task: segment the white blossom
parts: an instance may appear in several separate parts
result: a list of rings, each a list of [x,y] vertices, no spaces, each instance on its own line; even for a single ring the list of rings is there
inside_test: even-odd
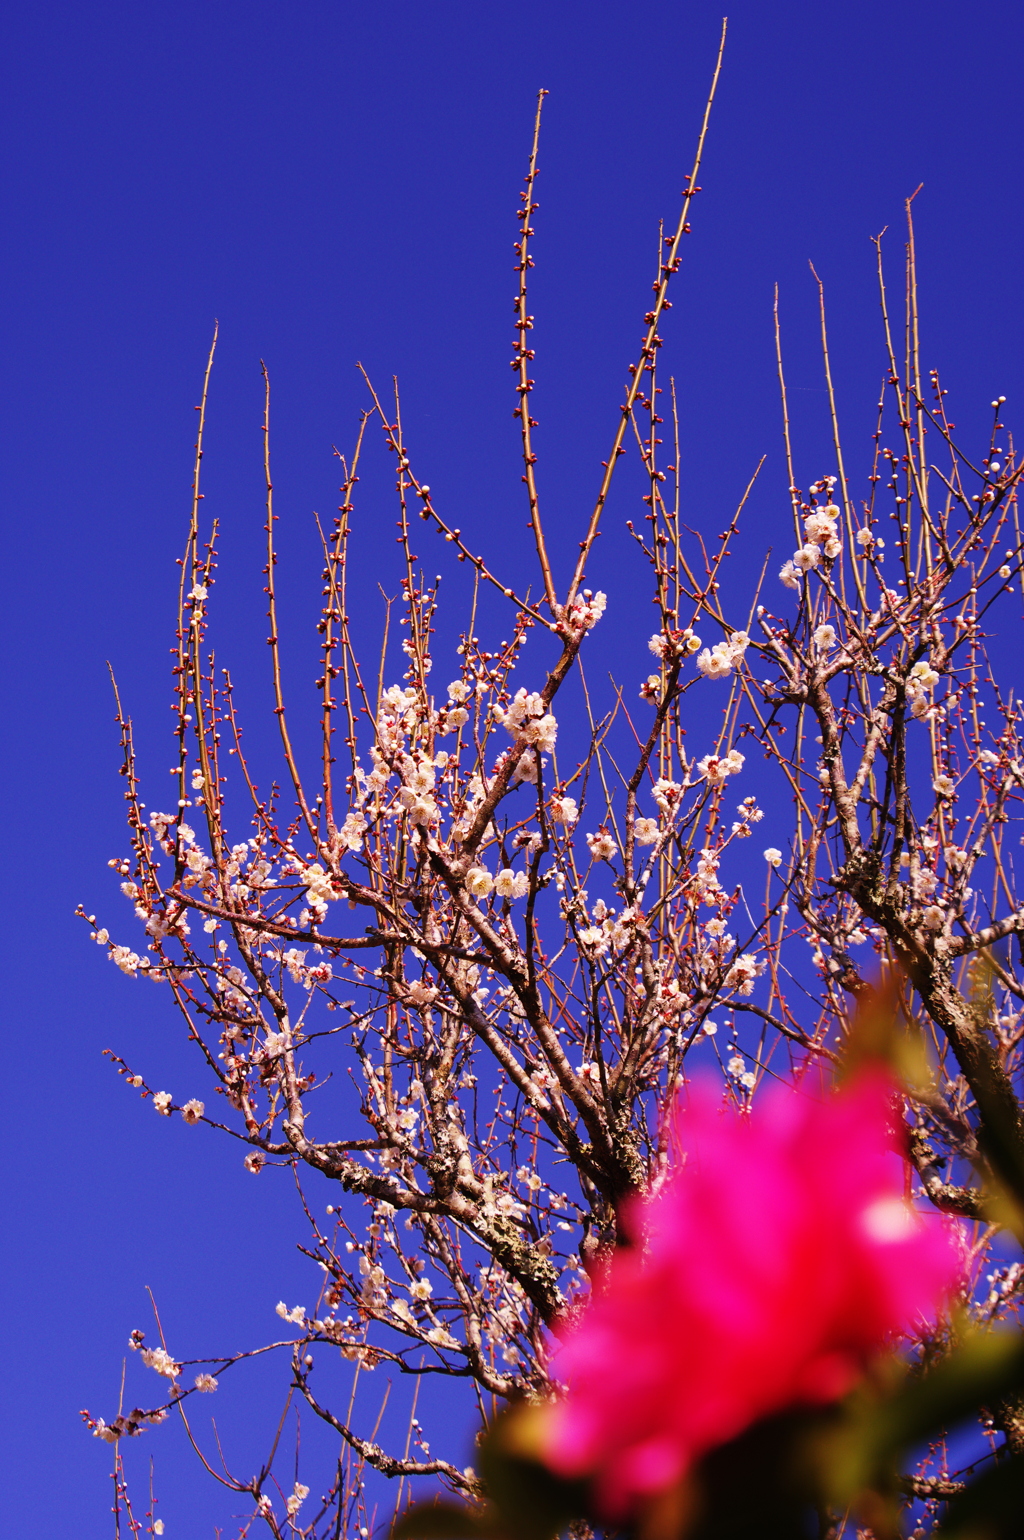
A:
[[[813,634],[813,639],[816,646],[820,651],[828,651],[836,645],[837,638],[835,628],[830,624],[818,625]]]
[[[818,544],[823,544],[836,539],[836,521],[840,511],[836,505],[830,504],[824,507],[813,510],[804,520],[806,541]]]
[[[588,588],[573,603],[568,614],[569,623],[578,629],[590,630],[602,616],[607,606],[607,596],[601,591],[592,594]]]
[[[163,1347],[149,1349],[141,1349],[140,1358],[145,1365],[155,1370],[158,1374],[171,1380],[176,1379],[181,1370],[181,1365],[170,1356]]]
[[[805,573],[817,566],[821,556],[820,547],[815,543],[809,542],[795,552],[791,564],[800,571]]]
[[[788,588],[798,590],[800,586],[800,569],[789,559],[781,567],[778,575],[781,582]]]
[[[336,838],[338,845],[351,851],[355,851],[361,849],[362,839],[368,826],[367,818],[360,810],[350,811],[337,833]]]
[[[140,956],[126,946],[112,945],[108,954],[110,958],[119,967],[121,971],[130,976],[135,976],[141,968],[149,965]]]
[[[173,1097],[169,1092],[159,1092],[154,1094],[152,1100],[154,1109],[160,1114],[166,1116],[170,1116]]]
[[[782,852],[776,847],[768,847],[763,851],[764,858],[771,867],[776,868],[781,865],[783,858]]]
[[[286,1499],[286,1510],[289,1517],[293,1517],[298,1511],[303,1501],[309,1496],[310,1487],[296,1481],[292,1494]]]
[[[202,1393],[214,1393],[218,1387],[218,1383],[215,1377],[208,1373],[201,1373],[195,1377],[194,1384],[196,1390]]]
[[[486,897],[491,891],[494,885],[494,881],[490,873],[483,866],[473,866],[466,873],[465,880],[467,889],[473,897]]]
[[[735,631],[730,637],[710,648],[705,648],[697,658],[697,668],[705,677],[713,679],[724,678],[742,661],[746,649],[749,644],[749,638],[745,632]]]
[[[494,885],[494,890],[498,897],[517,899],[525,896],[529,888],[529,878],[525,872],[517,873],[506,867],[498,873]]]
[[[539,771],[539,761],[535,749],[529,748],[522,753],[512,773],[511,785],[526,784],[537,784]]]
[[[908,692],[911,687],[930,690],[940,681],[940,675],[926,660],[919,660],[912,668],[908,677]]]
[[[202,1118],[205,1109],[204,1102],[193,1097],[181,1107],[181,1114],[184,1121],[188,1124],[195,1124]]]
[[[725,755],[708,755],[698,762],[697,768],[701,775],[706,778],[711,785],[721,784],[729,775],[740,773],[746,757],[733,748]]]
[[[599,926],[592,926],[581,930],[578,934],[579,942],[589,956],[596,958],[602,956],[609,950],[610,940],[603,928]]]
[[[496,721],[505,726],[510,735],[519,742],[524,742],[549,753],[554,747],[557,735],[557,720],[548,710],[540,693],[529,694],[521,687],[507,708],[495,707],[493,715]]]
[[[602,827],[595,833],[586,835],[587,842],[592,858],[597,861],[610,861],[617,852],[617,847],[614,840],[606,829]]]
[[[659,828],[656,820],[648,817],[639,817],[634,822],[634,838],[638,844],[645,845],[655,844],[659,837]]]
[[[658,779],[652,789],[652,798],[663,813],[671,813],[678,804],[682,793],[682,788],[677,782],[666,779]]]
[[[275,1307],[276,1312],[284,1321],[299,1325],[304,1325],[306,1320],[306,1313],[304,1307],[298,1305],[289,1310],[284,1301],[279,1301]]]
[[[571,827],[577,820],[579,815],[577,803],[573,798],[567,796],[553,797],[550,806],[550,812],[553,821]]]
[[[741,995],[747,996],[753,992],[753,984],[762,968],[752,954],[743,954],[734,961],[727,974],[725,980],[726,987],[734,989]]]

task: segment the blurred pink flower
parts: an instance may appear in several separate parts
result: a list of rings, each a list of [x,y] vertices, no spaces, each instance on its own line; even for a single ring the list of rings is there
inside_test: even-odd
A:
[[[693,1087],[674,1117],[680,1162],[648,1198],[630,1203],[622,1218],[632,1246],[617,1251],[594,1276],[592,1298],[552,1355],[552,1371],[568,1392],[552,1409],[545,1458],[561,1475],[594,1477],[596,1503],[610,1517],[622,1517],[636,1500],[670,1487],[706,1451],[735,1437],[757,1419],[793,1406],[826,1404],[848,1391],[874,1355],[916,1322],[930,1322],[958,1282],[962,1266],[957,1227],[935,1215],[921,1216],[904,1201],[906,1164],[899,1151],[897,1090],[886,1072],[874,1068],[824,1099],[788,1086],[764,1092],[751,1115],[723,1110],[720,1095],[709,1086]]]

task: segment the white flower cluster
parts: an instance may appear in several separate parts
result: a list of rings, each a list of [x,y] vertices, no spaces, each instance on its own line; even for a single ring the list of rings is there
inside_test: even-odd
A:
[[[309,1496],[310,1487],[296,1481],[292,1492],[286,1500],[286,1511],[289,1518],[294,1518],[304,1500]]]
[[[689,890],[693,897],[709,905],[715,903],[723,894],[717,875],[720,858],[710,849],[705,848],[700,852],[695,870],[692,874],[688,886]]]
[[[656,996],[657,1007],[663,1019],[669,1021],[689,1009],[692,1003],[691,997],[683,991],[677,979],[662,980],[659,984]]]
[[[134,976],[141,970],[147,970],[150,966],[149,960],[140,956],[125,945],[110,945],[108,956],[119,968],[122,972],[129,976]]]
[[[151,1349],[142,1349],[140,1355],[142,1362],[160,1375],[174,1381],[181,1372],[181,1365],[170,1356],[163,1347]]]
[[[602,591],[594,593],[586,588],[574,601],[568,612],[567,619],[570,625],[577,630],[587,631],[593,628],[604,613],[607,605],[607,597]]]
[[[271,950],[266,953],[268,960],[281,962],[287,969],[293,982],[300,983],[304,981],[306,972],[305,964],[307,954],[299,949],[294,947],[279,951]]]
[[[467,724],[469,720],[469,713],[464,704],[471,694],[470,688],[463,680],[456,680],[449,684],[448,689],[449,700],[445,718],[445,732],[459,729]]]
[[[406,1003],[417,1008],[421,1008],[430,1004],[438,997],[436,988],[422,980],[414,980],[407,983],[405,993]]]
[[[157,812],[151,812],[148,820],[155,839],[168,854],[173,853],[173,847],[168,840],[168,830],[175,823],[176,815]]]
[[[739,837],[749,837],[752,833],[752,825],[762,820],[764,816],[763,812],[757,805],[755,796],[748,796],[738,805],[739,820],[732,824],[732,835]]]
[[[291,1029],[286,1026],[283,1031],[265,1031],[263,1046],[263,1052],[266,1059],[271,1060],[278,1058],[292,1047]]]
[[[579,815],[577,803],[573,798],[563,795],[552,798],[550,805],[550,813],[553,821],[568,828],[575,824]]]
[[[678,783],[669,779],[658,779],[652,789],[652,797],[661,812],[667,815],[673,813],[677,807],[682,795],[683,787]]]
[[[734,631],[728,638],[701,652],[697,659],[697,668],[707,679],[718,679],[727,677],[742,661],[751,640],[745,631]]]
[[[721,785],[730,775],[737,774],[741,771],[745,762],[745,756],[732,748],[726,755],[708,755],[698,762],[697,768],[701,776],[707,779],[709,785]]]
[[[436,760],[427,755],[419,754],[412,756],[403,753],[400,757],[400,771],[403,783],[398,794],[399,809],[405,809],[411,823],[425,827],[437,821],[439,814],[438,806],[433,794],[436,783]],[[443,755],[441,769],[447,765],[447,755]]]
[[[493,891],[497,897],[508,899],[519,899],[525,896],[529,890],[529,878],[525,872],[515,872],[510,868],[503,868],[494,878],[483,865],[476,864],[466,872],[466,886],[471,895],[478,898],[486,897]]]
[[[761,963],[751,954],[743,954],[735,959],[725,977],[725,985],[744,997],[752,994],[754,981],[764,969],[765,964]]]
[[[827,504],[813,508],[804,518],[805,542],[783,566],[778,575],[784,585],[793,589],[799,588],[800,577],[817,566],[823,556],[831,561],[840,554],[841,546],[837,531],[837,521],[840,516],[840,508],[830,500]],[[830,497],[836,478],[828,477],[817,487],[828,490]]]
[[[529,693],[521,687],[507,708],[495,706],[492,714],[499,725],[504,725],[516,742],[528,744],[543,751],[551,751],[554,747],[557,734],[557,721],[547,708],[542,696],[538,692]]]
[[[305,899],[313,919],[318,924],[322,924],[327,918],[327,903],[337,898],[329,874],[320,863],[316,862],[307,866],[299,863],[298,875],[301,882],[306,885]]]
[[[611,948],[619,952],[630,944],[638,926],[643,927],[643,915],[634,907],[624,908],[618,916],[600,898],[594,905],[592,911],[592,924],[578,931],[578,939],[586,955],[593,960],[604,956]]]
[[[917,719],[922,719],[930,715],[933,709],[930,693],[939,682],[941,676],[928,662],[921,660],[914,664],[906,680],[906,689],[907,697],[910,702],[912,715]]]
[[[740,1084],[747,1090],[752,1090],[756,1083],[756,1077],[754,1073],[746,1070],[746,1064],[742,1056],[735,1054],[729,1060],[727,1066],[728,1072],[737,1079]]]
[[[363,837],[368,827],[368,821],[363,813],[359,809],[349,812],[340,828],[336,832],[334,839],[335,848],[339,850],[357,851],[361,848]]]
[[[601,826],[598,831],[586,836],[588,846],[592,859],[596,861],[610,861],[617,852],[617,845],[605,826]]]
[[[648,644],[649,651],[660,659],[668,659],[698,652],[701,647],[701,638],[695,635],[690,627],[680,631],[671,631],[667,633],[655,634],[650,637]]]
[[[394,685],[382,693],[377,723],[377,737],[379,745],[385,753],[394,752],[401,747],[403,738],[416,726],[419,697],[416,689]]]
[[[536,752],[533,748],[527,748],[521,754],[514,767],[511,778],[511,785],[528,784],[537,785],[539,771],[542,763],[546,766],[547,760],[540,761]],[[505,755],[501,755],[499,762],[505,759]]]

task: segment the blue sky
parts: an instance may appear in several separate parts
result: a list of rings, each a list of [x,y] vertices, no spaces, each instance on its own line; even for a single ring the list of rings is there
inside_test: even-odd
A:
[[[226,643],[255,705],[260,701],[259,582],[261,357],[273,376],[275,481],[296,584],[285,603],[298,616],[316,578],[310,509],[332,510],[338,476],[331,445],[347,446],[365,398],[356,359],[382,384],[399,374],[408,430],[427,479],[485,551],[526,570],[509,358],[514,220],[538,86],[547,86],[534,274],[540,468],[557,568],[565,572],[613,430],[617,392],[646,308],[660,216],[674,220],[717,42],[721,9],[705,1],[627,8],[602,3],[304,3],[54,4],[8,7],[2,35],[5,606],[6,950],[9,1127],[4,1182],[5,1523],[11,1533],[110,1535],[108,1455],[76,1422],[79,1406],[110,1412],[129,1329],[147,1325],[147,1283],[184,1351],[260,1340],[272,1330],[274,1301],[309,1294],[294,1198],[285,1179],[254,1182],[209,1131],[166,1122],[126,1091],[100,1054],[110,1046],[189,1095],[202,1089],[168,1001],[115,973],[72,916],[76,903],[115,916],[118,899],[106,862],[125,847],[106,659],[114,665],[149,767],[165,774],[175,566],[187,518],[195,403],[214,317],[222,327],[208,434],[206,507],[224,521]],[[726,63],[665,351],[683,402],[687,494],[695,524],[720,528],[762,453],[768,457],[752,510],[750,561],[786,528],[771,328],[772,284],[779,282],[802,485],[830,469],[809,258],[825,281],[848,460],[862,470],[881,370],[871,236],[887,225],[897,289],[904,198],[916,188],[925,364],[940,366],[962,428],[982,427],[993,395],[1023,400],[1019,84],[1024,14],[1011,3],[745,3],[732,6]],[[151,1435],[168,1537],[212,1534],[230,1511],[163,1429]],[[386,506],[372,486],[378,453],[365,475],[365,619],[376,625],[374,583],[387,580]],[[594,581],[621,596],[617,645],[632,645],[629,603],[642,589],[620,562],[623,502],[615,504]],[[240,1408],[225,1423],[245,1448]]]

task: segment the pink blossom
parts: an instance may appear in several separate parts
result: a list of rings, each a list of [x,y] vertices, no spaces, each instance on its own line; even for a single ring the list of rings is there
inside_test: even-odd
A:
[[[797,1087],[774,1087],[748,1116],[723,1108],[720,1095],[706,1084],[691,1088],[674,1121],[680,1162],[648,1198],[628,1204],[622,1219],[632,1245],[617,1251],[595,1274],[591,1301],[555,1350],[551,1369],[568,1391],[551,1411],[546,1459],[561,1475],[595,1477],[595,1500],[608,1517],[623,1517],[637,1500],[671,1486],[708,1450],[735,1437],[757,1419],[792,1406],[828,1404],[851,1388],[871,1358],[915,1322],[930,1321],[958,1282],[961,1266],[955,1227],[935,1215],[921,1216],[903,1200],[906,1165],[897,1150],[896,1089],[885,1071],[873,1069],[824,1099]]]

